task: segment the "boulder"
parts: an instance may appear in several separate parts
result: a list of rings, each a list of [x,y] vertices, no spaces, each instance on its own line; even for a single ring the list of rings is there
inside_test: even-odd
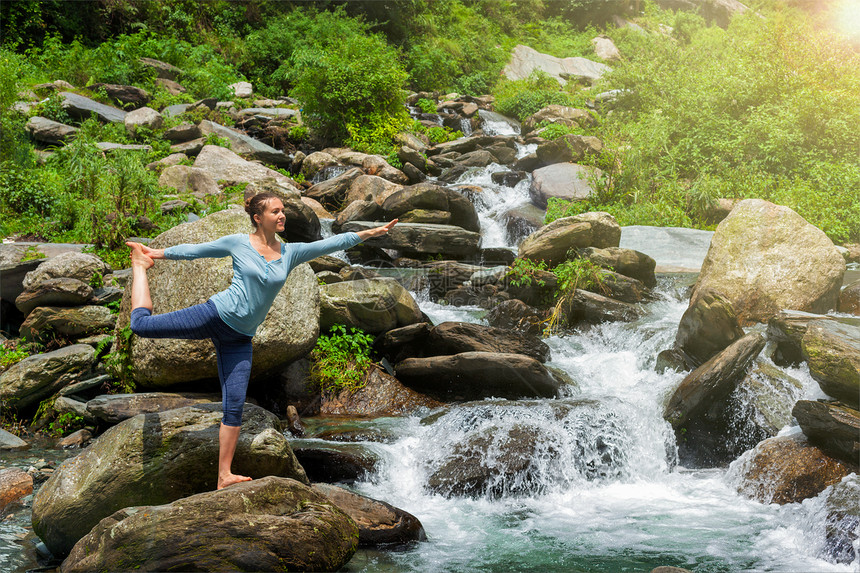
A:
[[[545,165],[565,163],[577,164],[588,156],[598,155],[603,150],[603,144],[597,137],[572,134],[567,134],[551,141],[539,145],[536,152],[539,161]],[[546,178],[547,171],[535,172],[534,176]],[[582,178],[576,174],[573,179]],[[590,176],[590,173],[586,173],[586,177]],[[572,172],[568,167],[567,171]],[[576,198],[587,198],[587,196],[583,197]]]
[[[545,322],[547,318],[546,312],[530,306],[518,299],[511,299],[499,303],[488,312],[485,318],[490,326],[527,333],[533,335],[540,335],[543,331]]]
[[[604,35],[600,35],[590,40],[594,49],[595,54],[599,58],[605,61],[617,61],[621,60],[621,53],[610,38]]]
[[[265,320],[258,329],[253,341],[254,353],[252,376],[288,363],[305,354],[314,346],[318,332],[318,286],[310,267],[301,265],[292,271],[286,283],[277,296]],[[134,368],[134,379],[141,387],[158,388],[185,382],[218,377],[214,349],[209,340],[146,339],[134,336],[130,344],[130,353]],[[156,313],[162,313],[180,309],[205,301],[214,294],[227,288],[232,276],[231,258],[211,259],[161,261],[148,272],[151,295]],[[150,247],[158,249],[184,243],[202,243],[235,233],[248,233],[252,230],[247,214],[237,209],[228,209],[170,229],[152,241]],[[130,288],[124,294],[117,325],[120,329],[129,324],[131,307]]]
[[[75,448],[82,448],[90,442],[93,436],[89,430],[85,429],[80,429],[57,441],[56,446],[58,448],[64,449]]]
[[[407,388],[395,378],[374,365],[365,377],[364,386],[355,391],[345,390],[335,394],[327,394],[322,397],[319,414],[326,416],[357,416],[378,417],[407,416],[422,408],[432,409],[441,406],[440,402]]]
[[[226,127],[204,119],[199,125],[200,130],[203,135],[214,134],[220,137],[229,139],[231,143],[231,150],[240,155],[274,165],[289,168],[291,164],[290,158],[281,151],[232,128]]]
[[[31,311],[20,328],[20,334],[31,340],[44,340],[52,336],[57,335],[68,338],[79,338],[113,330],[117,323],[117,317],[107,308],[102,306],[89,305],[85,306],[67,308],[50,306],[38,307]]]
[[[11,302],[16,300],[25,290],[24,282],[26,275],[45,262],[45,259],[34,259],[23,261],[21,260],[27,252],[27,247],[11,244],[0,244],[0,298]]]
[[[142,107],[128,113],[124,120],[125,127],[131,136],[135,136],[137,131],[138,127],[144,127],[153,130],[159,129],[163,124],[163,118],[160,113],[155,110],[148,107]]]
[[[350,221],[356,220],[361,221],[374,221],[382,218],[383,212],[380,206],[374,201],[357,200],[350,203],[339,213],[332,226],[332,231],[339,232],[343,225]]]
[[[569,201],[578,201],[588,199],[593,191],[590,177],[599,177],[603,173],[598,169],[593,167],[580,165],[573,163],[558,163],[534,170],[532,182],[529,191],[532,202],[540,208],[546,208],[549,199],[554,198]]]
[[[241,483],[222,490],[200,493],[165,505],[125,508],[108,515],[77,543],[62,567],[64,573],[86,572],[95,570],[154,571],[338,571],[350,560],[358,545],[359,533],[355,522],[324,495],[313,488],[294,480],[276,477]]]
[[[317,151],[307,155],[303,160],[301,166],[301,173],[307,180],[311,180],[325,167],[339,164],[338,161],[331,153]]]
[[[618,301],[633,304],[649,300],[653,298],[650,292],[641,281],[609,270],[601,269],[599,282],[582,287],[583,290],[602,295]]]
[[[396,184],[404,185],[408,184],[408,177],[401,171],[393,167],[383,158],[377,155],[367,155],[362,162],[361,167],[367,175],[375,175],[392,182]]]
[[[123,123],[127,114],[125,111],[109,106],[105,105],[86,97],[73,93],[64,91],[59,94],[62,99],[62,106],[69,115],[74,119],[83,120],[90,118],[93,114],[103,123]]]
[[[371,175],[360,175],[351,184],[343,201],[347,204],[357,200],[374,201],[381,206],[386,199],[392,194],[403,187],[380,177]]]
[[[68,142],[77,134],[78,128],[38,116],[34,116],[29,119],[25,127],[28,132],[34,140],[52,145],[57,145]]]
[[[177,80],[183,72],[181,69],[168,63],[151,58],[146,57],[138,58],[139,62],[145,66],[155,70],[158,78],[173,80]]]
[[[395,225],[385,236],[368,239],[365,243],[370,246],[394,249],[409,254],[439,254],[455,256],[460,256],[473,254],[477,251],[481,238],[480,233],[468,231],[459,226],[447,225],[408,223]],[[343,232],[367,230],[379,226],[379,222],[357,221],[350,221],[341,228]]]
[[[823,553],[825,558],[846,565],[855,562],[857,558],[857,542],[860,537],[860,477],[856,473],[846,477],[840,482],[832,486],[831,490],[825,494],[824,505],[826,509],[825,536],[826,541]]]
[[[827,320],[831,318],[821,315],[797,311],[791,311],[783,310],[769,319],[767,333],[769,339],[777,344],[772,357],[776,365],[796,365],[803,361],[801,346],[802,341],[809,323],[816,320]]]
[[[860,279],[851,283],[841,290],[838,305],[838,311],[844,313],[860,316]]]
[[[511,59],[502,72],[509,80],[518,80],[527,79],[536,69],[547,73],[555,79],[563,86],[570,80],[583,79],[592,82],[599,79],[612,68],[582,57],[559,58],[538,52],[532,48],[522,45],[517,45],[512,52]]]
[[[157,173],[166,168],[171,166],[178,165],[190,158],[183,153],[173,153],[158,161],[147,164],[146,168]]]
[[[76,344],[47,353],[32,355],[13,365],[0,375],[0,398],[6,400],[8,405],[21,409],[36,404],[43,399],[54,394],[60,389],[79,378],[82,374],[90,370],[95,360],[95,351],[90,345]]]
[[[295,440],[292,444],[297,459],[306,472],[311,481],[324,482],[342,482],[351,483],[365,479],[375,471],[380,458],[371,450],[363,444],[326,442],[321,444],[317,441]]]
[[[166,130],[163,135],[164,138],[175,142],[184,142],[202,137],[202,133],[199,127],[195,124],[188,122],[183,122],[178,125]]]
[[[401,382],[418,391],[443,401],[456,401],[482,399],[488,397],[500,397],[512,399],[527,397],[555,397],[562,384],[538,361],[533,358],[518,354],[486,352],[466,352],[455,355],[420,358],[407,358],[395,366],[396,375]]]
[[[656,261],[648,255],[635,250],[617,247],[600,248],[592,247],[577,250],[578,258],[586,259],[602,267],[611,269],[617,273],[636,279],[649,288],[654,288],[656,284],[655,270],[656,266]]]
[[[79,540],[102,519],[121,509],[134,506],[166,503],[213,489],[216,483],[221,413],[220,404],[202,404],[159,413],[142,414],[126,420],[106,431],[79,455],[62,463],[37,493],[32,506],[33,529],[55,556],[66,555]],[[232,466],[234,472],[256,478],[272,475],[292,478],[308,484],[307,478],[281,431],[280,423],[274,415],[260,408],[245,404],[242,428]]]
[[[7,468],[5,469],[0,469],[0,513],[11,503],[28,495],[33,492],[33,478],[28,473],[17,468]]]
[[[141,414],[161,413],[178,408],[204,403],[221,402],[221,396],[217,394],[144,392],[144,393],[100,395],[86,402],[85,408],[90,417],[97,419],[112,425]]]
[[[762,439],[775,436],[785,427],[795,425],[792,413],[792,409],[804,390],[800,381],[766,361],[762,360],[756,362],[738,386],[736,391],[727,398],[725,406],[729,411],[729,423],[728,434],[735,457],[753,446]]]
[[[536,336],[506,330],[472,323],[458,322],[443,322],[430,329],[427,346],[424,350],[426,355],[446,355],[459,354],[465,352],[489,352],[525,355],[545,363],[550,357],[550,348]]]
[[[97,257],[93,255],[77,252],[64,252],[39,264],[38,268],[26,275],[23,282],[24,289],[29,289],[46,280],[58,278],[71,278],[79,280],[85,283],[89,283],[94,274],[105,275],[112,271],[110,267]]]
[[[566,106],[556,104],[552,104],[543,108],[534,114],[526,118],[523,123],[529,130],[535,129],[540,124],[544,122],[555,123],[571,127],[586,127],[594,124],[595,120],[588,111]]]
[[[319,202],[328,209],[333,210],[339,209],[343,206],[347,191],[355,180],[363,174],[362,169],[357,168],[352,168],[333,178],[322,181],[314,185],[303,194]]]
[[[235,97],[244,98],[250,98],[253,94],[253,85],[249,82],[242,81],[231,84],[227,86],[228,91],[231,91]]]
[[[77,279],[67,278],[56,278],[46,280],[33,285],[15,299],[16,306],[25,316],[38,306],[75,306],[84,304],[93,296],[93,289],[87,284]]]
[[[809,366],[810,373],[825,393],[842,401],[856,409],[860,406],[860,326],[851,325],[829,320],[818,320],[810,322],[803,337],[801,346],[803,355]]]
[[[792,414],[811,443],[829,455],[842,460],[850,464],[857,464],[860,459],[860,413],[857,409],[836,403],[829,403],[821,401],[798,400],[794,406]]]
[[[209,171],[203,168],[184,165],[167,166],[162,172],[158,181],[159,187],[175,189],[177,193],[189,193],[198,198],[202,198],[208,195],[217,195],[222,191]]]
[[[745,455],[739,462],[737,469],[739,480],[738,492],[765,504],[774,503],[778,504],[797,503],[816,496],[828,487],[837,483],[850,474],[857,471],[857,467],[829,457],[818,448],[808,443],[802,434],[767,439]]]
[[[85,423],[90,424],[95,423],[96,419],[86,410],[86,403],[76,398],[65,396],[59,396],[54,400],[52,408],[57,417],[61,416],[65,414],[70,414],[81,417]]]
[[[472,203],[462,195],[453,190],[432,183],[428,182],[405,187],[389,195],[381,205],[388,218],[396,218],[405,213],[418,209],[451,212],[450,224],[455,225],[474,232],[480,231],[480,225],[476,211]]]
[[[319,286],[320,296],[320,328],[327,329],[336,324],[341,324],[362,329],[370,333],[377,334],[388,330],[422,321],[422,314],[412,295],[393,278],[380,278],[376,279],[355,280]]]
[[[360,547],[373,547],[382,545],[401,544],[427,539],[421,522],[411,514],[382,501],[366,497],[337,486],[326,484],[314,484],[313,488],[323,494],[336,506],[352,518],[359,528],[358,542]]]
[[[171,145],[170,150],[171,154],[182,154],[191,157],[195,157],[199,155],[207,144],[203,136],[195,139]],[[230,180],[231,183],[237,181],[233,180]]]
[[[560,308],[561,314],[561,325],[571,327],[583,322],[590,324],[599,324],[605,322],[630,322],[640,317],[640,312],[634,304],[624,302],[578,288],[573,295],[565,298]]]
[[[100,91],[106,93],[109,98],[119,103],[126,108],[130,107],[136,110],[147,104],[151,99],[150,94],[144,90],[135,86],[115,84],[96,83],[86,87],[86,89],[93,93]]]
[[[594,246],[600,248],[617,247],[621,232],[620,227],[613,217],[606,213],[596,212],[558,219],[538,230],[523,241],[519,247],[518,256],[538,261],[544,260],[551,268],[567,260],[569,250]]]
[[[708,288],[719,291],[730,300],[742,324],[766,321],[783,309],[823,313],[836,307],[846,263],[829,238],[790,209],[758,199],[748,199],[738,203],[726,219],[718,225],[691,297],[692,302]]]
[[[745,335],[738,322],[730,301],[717,292],[709,291],[701,294],[696,301],[692,303],[684,313],[679,324],[675,340],[675,347],[683,352],[692,364],[699,366]]]
[[[1,428],[0,429],[0,451],[7,450],[21,450],[30,448],[29,444],[17,436]]]

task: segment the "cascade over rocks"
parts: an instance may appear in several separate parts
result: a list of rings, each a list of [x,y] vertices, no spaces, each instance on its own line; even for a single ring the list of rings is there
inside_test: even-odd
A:
[[[21,409],[35,404],[52,395],[65,386],[79,379],[82,375],[90,370],[95,361],[95,351],[91,346],[84,344],[76,344],[46,353],[32,355],[11,366],[0,375],[0,399],[6,400],[8,405]]]
[[[825,499],[825,506],[827,510],[827,515],[825,528],[826,544],[824,549],[825,555],[838,563],[849,564],[855,561],[857,557],[856,544],[860,534],[860,476],[855,473],[846,477],[840,482],[834,485]]]
[[[276,298],[265,320],[258,329],[253,341],[254,355],[252,376],[285,364],[307,353],[314,346],[318,332],[318,286],[310,267],[301,265],[294,269]],[[143,387],[160,388],[184,382],[217,377],[215,354],[210,340],[145,339],[136,336],[131,339],[130,349],[135,381]],[[213,295],[227,288],[232,276],[231,259],[169,260],[160,261],[148,272],[151,295],[156,313],[170,312],[203,302]],[[193,222],[175,227],[160,235],[149,244],[153,248],[162,248],[184,243],[202,243],[235,233],[248,233],[252,230],[246,213],[237,209],[226,209]],[[117,324],[120,329],[129,324],[131,305],[131,294],[128,288],[124,295]]]
[[[159,413],[140,414],[109,429],[77,456],[62,463],[38,492],[33,501],[33,529],[55,556],[67,555],[78,541],[104,518],[123,508],[135,506],[167,503],[198,493],[212,490],[216,486],[221,404],[200,404]],[[281,431],[280,422],[274,415],[260,408],[245,404],[242,427],[232,467],[235,473],[257,478],[273,475],[292,478],[308,484],[307,478]]]
[[[274,476],[237,484],[223,490],[200,493],[165,505],[124,508],[106,517],[75,545],[62,567],[64,573],[82,573],[97,570],[158,571],[336,571],[341,569],[355,553],[359,539],[359,530],[355,522],[317,489],[294,480]]]
[[[836,307],[845,267],[844,260],[829,238],[790,209],[758,199],[748,199],[738,203],[728,216],[718,225],[691,297],[693,302],[708,288],[718,291],[731,301],[741,323],[763,322],[784,309],[823,313]]]

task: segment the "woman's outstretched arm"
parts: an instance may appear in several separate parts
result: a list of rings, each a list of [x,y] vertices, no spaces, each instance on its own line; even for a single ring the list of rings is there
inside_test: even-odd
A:
[[[291,243],[290,246],[293,251],[294,263],[296,265],[309,261],[319,256],[346,249],[352,247],[368,238],[384,235],[392,227],[397,223],[396,219],[384,225],[379,227],[358,232],[349,232],[341,234],[325,239],[308,243]]]

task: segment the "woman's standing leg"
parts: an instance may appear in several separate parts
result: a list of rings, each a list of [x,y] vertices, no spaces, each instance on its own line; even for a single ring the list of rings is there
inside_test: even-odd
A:
[[[251,337],[239,334],[223,324],[224,336],[212,337],[216,348],[219,376],[221,381],[223,418],[219,432],[219,460],[217,490],[236,483],[252,480],[247,476],[232,474],[232,463],[241,428],[243,407],[251,370],[252,348]]]

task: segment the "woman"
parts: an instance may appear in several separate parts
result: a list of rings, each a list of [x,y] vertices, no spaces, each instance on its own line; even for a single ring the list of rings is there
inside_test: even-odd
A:
[[[131,330],[138,336],[152,338],[211,339],[215,347],[222,392],[223,417],[219,432],[219,463],[217,489],[252,478],[231,473],[231,465],[240,431],[243,405],[251,370],[252,339],[291,270],[300,264],[322,255],[351,247],[369,238],[384,235],[397,223],[396,219],[383,226],[355,233],[346,233],[311,243],[280,243],[276,234],[284,230],[285,216],[283,202],[271,193],[261,193],[246,200],[245,208],[255,229],[254,233],[229,235],[208,243],[179,245],[163,249],[153,249],[138,243],[130,242],[132,266],[132,299]],[[189,259],[232,256],[233,262],[233,279],[229,288],[213,296],[205,303],[162,315],[152,315],[152,304],[146,271],[154,265],[154,259]]]

